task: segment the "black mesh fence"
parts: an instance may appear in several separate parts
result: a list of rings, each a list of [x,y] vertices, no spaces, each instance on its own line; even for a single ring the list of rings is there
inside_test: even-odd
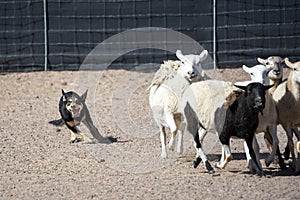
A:
[[[43,1],[21,1],[23,0],[16,1],[2,0],[0,3],[0,71],[29,71],[40,70],[44,68],[44,34]]]
[[[144,27],[161,27],[178,31],[189,36],[198,42],[213,55],[213,1],[199,0],[187,0],[183,1],[175,0],[75,0],[46,0],[47,38],[44,35],[44,0],[2,0],[0,4],[0,71],[31,71],[44,70],[45,52],[46,47],[48,51],[47,55],[48,70],[77,70],[89,52],[106,39],[114,35],[130,29]],[[217,65],[222,68],[229,67],[239,67],[243,64],[256,64],[256,56],[265,57],[272,55],[287,56],[293,59],[300,59],[300,2],[296,0],[283,1],[279,0],[234,0],[216,1],[216,45]],[[111,65],[115,67],[124,67],[144,63],[159,63],[163,60],[175,58],[172,53],[160,50],[151,49],[135,50],[120,57]],[[49,43],[45,47],[45,39]]]
[[[256,56],[267,57],[270,55],[278,55],[283,57],[287,56],[293,59],[300,59],[300,1],[294,0],[287,1],[275,0],[228,0],[226,1],[218,1],[217,6],[217,47],[218,63],[219,67],[238,67],[242,64],[254,64]]]

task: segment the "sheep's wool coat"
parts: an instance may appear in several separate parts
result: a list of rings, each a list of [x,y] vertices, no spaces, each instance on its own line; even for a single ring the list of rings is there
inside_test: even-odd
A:
[[[167,60],[169,61],[164,61],[163,65],[162,63],[159,69],[155,74],[151,84],[149,87],[149,88],[155,85],[158,86],[159,86],[166,80],[167,80],[171,79],[175,77],[177,73],[177,71],[180,67],[181,65],[181,61],[177,61]]]
[[[208,80],[191,84],[190,88],[183,93],[181,108],[185,114],[187,125],[188,123],[188,131],[194,130],[198,130],[199,122],[209,132],[216,131],[220,133],[225,119],[226,111],[225,105],[228,104],[227,97],[231,95],[235,90],[239,90],[230,82],[221,81],[215,80]]]

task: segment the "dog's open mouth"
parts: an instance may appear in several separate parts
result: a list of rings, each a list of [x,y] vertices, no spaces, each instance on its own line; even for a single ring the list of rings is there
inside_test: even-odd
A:
[[[72,112],[73,117],[79,117],[80,115],[80,108],[74,108],[73,107]]]

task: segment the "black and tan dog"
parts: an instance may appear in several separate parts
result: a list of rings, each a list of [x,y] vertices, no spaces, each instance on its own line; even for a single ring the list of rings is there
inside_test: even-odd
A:
[[[71,137],[71,143],[83,141],[90,142],[96,142],[102,140],[103,138],[96,127],[95,127],[93,123],[85,102],[87,95],[87,91],[80,96],[76,93],[71,91],[66,93],[62,89],[62,96],[59,102],[59,111],[61,115],[61,119],[55,120],[48,122],[56,126],[61,126],[66,125],[70,131]],[[96,140],[90,138],[80,131],[77,126],[82,122],[83,122]]]

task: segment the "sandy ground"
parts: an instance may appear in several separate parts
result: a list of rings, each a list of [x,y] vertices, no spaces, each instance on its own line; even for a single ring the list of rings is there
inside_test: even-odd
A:
[[[148,104],[148,93],[146,89],[153,77],[153,73],[133,72],[121,70],[110,70],[99,73],[93,72],[86,72],[83,79],[79,72],[55,72],[13,73],[1,75],[0,80],[1,117],[0,122],[0,199],[7,199],[155,199],[269,199],[300,199],[300,178],[294,174],[291,169],[281,171],[276,163],[267,168],[263,162],[268,153],[262,134],[258,134],[258,140],[261,147],[261,161],[267,176],[261,178],[248,173],[242,140],[233,140],[231,144],[234,160],[228,164],[224,170],[216,170],[216,175],[207,174],[202,164],[195,170],[192,163],[195,155],[190,136],[185,136],[184,153],[180,156],[175,152],[169,152],[169,158],[165,160],[160,158],[160,145],[158,129],[152,119]],[[85,88],[89,88],[87,103],[95,123],[102,134],[119,140],[111,144],[87,144],[81,143],[69,144],[69,132],[66,127],[57,128],[46,122],[50,120],[59,118],[58,101],[61,95],[61,89],[67,91],[75,89],[80,94],[84,92]],[[216,163],[220,157],[221,148],[214,135],[210,134],[207,140],[206,150],[212,165]],[[249,78],[239,69],[218,71],[222,79],[231,81],[244,80]],[[286,135],[279,129],[280,147],[282,151],[286,143]],[[91,136],[82,124],[81,129]],[[90,78],[87,74],[92,74]],[[95,75],[99,78],[94,79]]]

